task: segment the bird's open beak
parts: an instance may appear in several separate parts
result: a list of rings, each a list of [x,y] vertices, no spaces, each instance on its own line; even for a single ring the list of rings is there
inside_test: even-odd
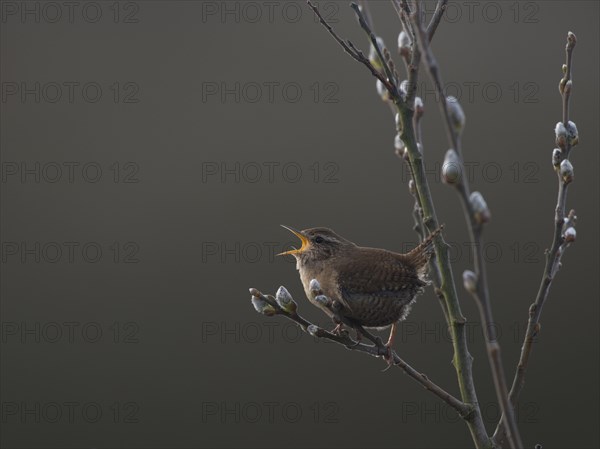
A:
[[[284,225],[280,225],[284,228],[288,230],[298,237],[301,241],[302,245],[299,249],[294,249],[277,254],[278,256],[287,255],[291,255],[298,254],[305,250],[309,243],[308,239],[302,233]]]

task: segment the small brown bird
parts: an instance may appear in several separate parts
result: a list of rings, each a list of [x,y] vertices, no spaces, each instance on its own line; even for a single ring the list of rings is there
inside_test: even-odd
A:
[[[296,257],[297,265],[306,295],[312,303],[320,308],[338,324],[337,331],[343,323],[353,327],[361,326],[367,328],[383,329],[391,325],[390,335],[386,345],[390,355],[398,321],[406,318],[415,299],[429,283],[426,277],[427,264],[432,252],[432,242],[443,226],[437,229],[419,245],[405,255],[381,249],[358,246],[327,228],[314,228],[298,231],[283,225],[300,239],[302,246],[298,249],[294,249],[280,254]],[[336,307],[326,307],[316,301],[310,287],[311,279],[316,279],[319,283],[323,294],[330,298]]]

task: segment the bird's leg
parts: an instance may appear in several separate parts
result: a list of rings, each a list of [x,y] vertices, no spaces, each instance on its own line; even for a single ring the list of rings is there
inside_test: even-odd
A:
[[[331,320],[337,325],[331,332],[337,335],[341,335],[342,331],[344,330],[343,325],[344,327],[344,322],[343,318],[340,313],[341,308],[341,304],[337,301],[333,301],[332,305],[331,305],[330,309],[333,315]]]
[[[397,322],[394,322],[392,325],[390,330],[390,334],[387,343],[385,344],[386,350],[387,348],[387,353],[384,357],[390,367],[393,363],[393,352],[392,347],[393,341],[397,331]]]

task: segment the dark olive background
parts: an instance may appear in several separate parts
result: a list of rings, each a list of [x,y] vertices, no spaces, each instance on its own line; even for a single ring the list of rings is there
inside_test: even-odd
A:
[[[56,23],[3,15],[1,35],[2,83],[98,82],[104,91],[97,103],[63,98],[55,103],[9,96],[1,101],[1,163],[98,163],[104,170],[99,183],[84,182],[79,172],[73,182],[20,182],[18,176],[7,176],[2,187],[2,242],[32,246],[37,242],[97,242],[104,251],[99,263],[87,263],[77,251],[73,263],[24,260],[3,253],[2,273],[1,446],[18,448],[115,447],[163,448],[218,447],[471,447],[468,428],[436,398],[398,370],[381,373],[384,362],[301,336],[282,319],[259,316],[250,305],[249,286],[271,293],[286,284],[307,317],[325,327],[331,324],[305,300],[293,261],[270,256],[294,240],[279,224],[302,228],[326,225],[359,244],[402,251],[415,243],[406,173],[393,151],[393,118],[376,94],[375,83],[366,69],[351,60],[313,19],[305,4],[274,3],[273,21],[264,2],[257,2],[264,16],[254,24],[249,8],[237,20],[203,14],[207,7],[225,8],[225,3],[142,1],[119,6],[138,23],[113,23],[111,2],[99,2],[103,15],[97,23],[87,23],[77,8],[73,24],[64,18]],[[571,153],[577,179],[569,190],[568,206],[578,210],[578,240],[566,253],[543,314],[543,330],[532,357],[519,415],[525,447],[598,447],[598,202],[599,138],[598,2],[588,1],[542,1],[538,2],[475,2],[471,18],[467,2],[454,3],[452,16],[441,23],[433,45],[445,82],[464,88],[460,99],[468,119],[463,141],[466,160],[479,163],[471,187],[484,193],[494,217],[484,233],[490,249],[489,280],[507,375],[512,379],[529,307],[537,290],[543,268],[543,250],[551,241],[557,182],[550,163],[555,123],[562,117],[558,89],[567,30],[577,34],[573,74],[572,118],[579,128],[581,144]],[[455,395],[458,390],[440,307],[430,288],[418,301],[396,345],[404,358]],[[430,84],[425,85],[424,145],[439,219],[446,224],[445,238],[462,249],[453,251],[455,278],[470,266],[464,222],[457,197],[434,173],[448,146]],[[479,395],[490,431],[495,423],[497,408],[474,303],[458,282],[461,305],[474,330],[470,345]],[[104,333],[95,344],[75,333],[73,342],[42,335],[39,342],[8,333],[13,324],[49,329],[66,322],[97,323]],[[347,2],[321,2],[340,34],[369,49]],[[372,2],[376,30],[393,50],[400,26],[389,2]],[[80,404],[71,423],[65,416],[52,424],[52,402],[66,412],[65,402],[100,404],[103,417],[94,423],[82,419]],[[232,96],[202,98],[203,85],[237,82],[246,89],[237,103]],[[297,102],[283,100],[279,86],[271,103],[264,83],[298,83],[303,92]],[[113,182],[110,164],[136,163],[138,183]],[[138,103],[114,102],[110,84],[136,83]],[[109,245],[139,244],[135,263],[113,262]],[[239,162],[240,177],[207,175],[206,168]],[[46,411],[39,418],[9,414],[11,406],[35,408],[36,403]],[[113,343],[113,323],[121,330],[134,331],[135,342]],[[138,422],[113,422],[115,402]],[[250,82],[264,87],[263,96],[253,103]],[[271,183],[264,163],[278,164]],[[465,83],[480,83],[469,100]],[[295,163],[303,169],[299,181],[293,181]],[[256,163],[265,170],[254,183]],[[503,90],[496,102],[494,85]],[[315,102],[315,82],[322,93]]]

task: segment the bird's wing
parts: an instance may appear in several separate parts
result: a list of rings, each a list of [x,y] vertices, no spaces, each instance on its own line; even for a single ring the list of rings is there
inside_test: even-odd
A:
[[[392,300],[414,295],[414,291],[425,286],[427,282],[420,277],[417,271],[403,255],[388,252],[373,258],[373,263],[365,263],[365,260],[349,260],[339,267],[338,275],[339,295],[343,304],[351,310],[353,302],[371,297],[388,298]]]

